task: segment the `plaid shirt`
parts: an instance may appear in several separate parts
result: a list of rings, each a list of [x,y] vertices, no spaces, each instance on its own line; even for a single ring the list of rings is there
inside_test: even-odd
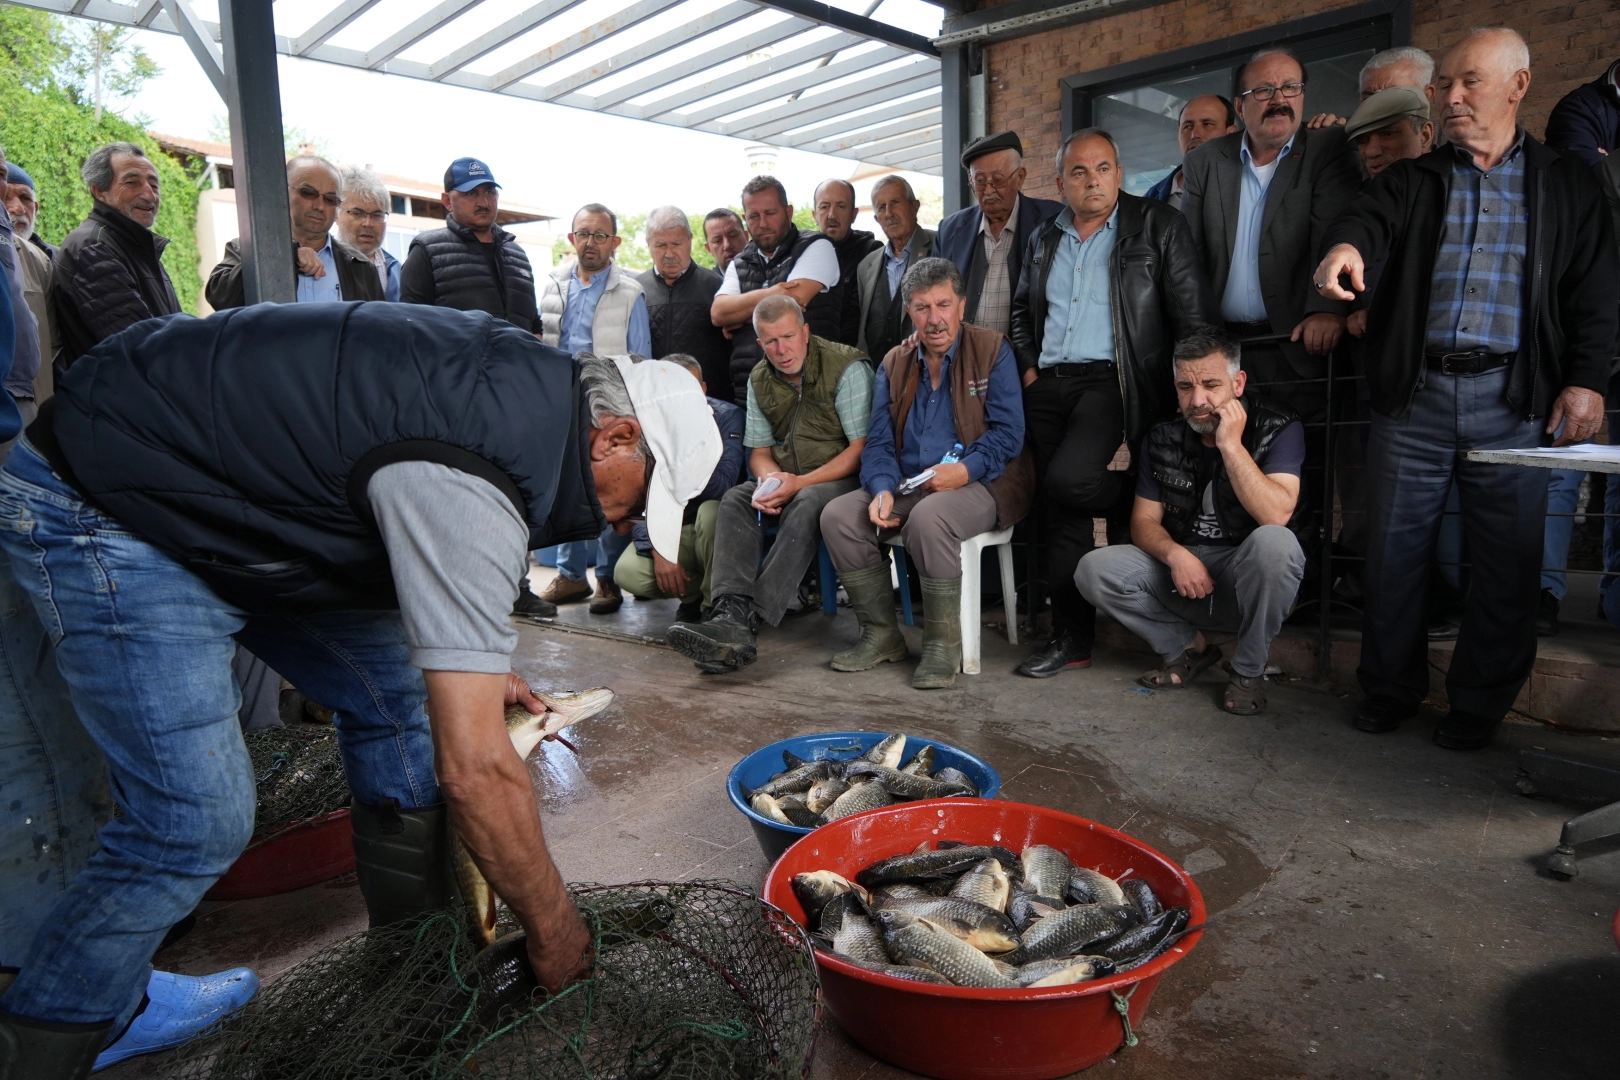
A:
[[[1484,350],[1491,353],[1512,353],[1520,347],[1524,292],[1523,286],[1528,244],[1528,207],[1522,132],[1504,160],[1488,173],[1480,170],[1467,150],[1455,146],[1449,197],[1432,282],[1425,346],[1440,351]]]
[[[1019,254],[1014,251],[1016,227],[1020,200],[1016,199],[1013,208],[998,241],[990,236],[987,222],[981,218],[981,234],[986,262],[986,271],[974,319],[974,324],[1007,335],[1010,331],[1010,317],[1013,295],[1008,264],[1009,258],[1018,258]]]

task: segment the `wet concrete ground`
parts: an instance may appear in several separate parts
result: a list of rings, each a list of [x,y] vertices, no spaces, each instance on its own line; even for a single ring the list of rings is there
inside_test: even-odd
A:
[[[825,659],[857,635],[847,609],[834,620],[806,614],[763,636],[759,662],[737,675],[705,677],[667,648],[526,626],[514,668],[540,686],[610,685],[620,694],[616,708],[570,732],[580,754],[546,743],[532,760],[547,833],[564,876],[577,882],[724,877],[757,887],[767,868],[747,824],[724,796],[725,772],[749,749],[791,734],[864,727],[940,738],[985,757],[1002,772],[1004,797],[1059,808],[1127,831],[1183,863],[1203,888],[1213,925],[1200,946],[1161,981],[1137,1047],[1094,1067],[1090,1074],[1124,1078],[1468,1077],[1547,1080],[1620,1077],[1620,953],[1608,929],[1620,896],[1620,844],[1588,849],[1577,880],[1553,881],[1541,868],[1564,820],[1580,808],[1515,793],[1515,751],[1531,745],[1620,759],[1620,741],[1557,734],[1534,724],[1509,724],[1490,750],[1460,755],[1431,745],[1432,713],[1385,737],[1362,735],[1347,725],[1354,700],[1298,684],[1272,685],[1270,711],[1258,718],[1231,718],[1214,707],[1224,679],[1209,674],[1186,691],[1146,693],[1133,683],[1151,656],[1100,653],[1094,668],[1036,682],[1010,674],[1029,646],[1009,646],[1000,630],[985,629],[984,674],[926,695],[909,688],[909,664],[853,676],[831,672]],[[196,930],[157,959],[160,966],[193,973],[249,962],[267,977],[365,924],[353,878],[265,900],[209,905]],[[816,1080],[884,1080],[911,1075],[872,1059],[827,1021],[813,1066]],[[565,625],[657,637],[674,614],[671,603],[628,603],[618,616],[590,617],[581,605],[563,610]],[[111,1080],[165,1076],[163,1055],[101,1073]]]

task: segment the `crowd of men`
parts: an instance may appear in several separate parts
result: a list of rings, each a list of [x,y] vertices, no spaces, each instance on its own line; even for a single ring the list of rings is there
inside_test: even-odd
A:
[[[1340,546],[1363,558],[1360,730],[1388,732],[1415,714],[1426,693],[1439,553],[1456,521],[1471,570],[1436,743],[1459,751],[1486,746],[1531,671],[1538,631],[1555,632],[1577,480],[1529,469],[1470,462],[1468,450],[1585,442],[1601,431],[1620,329],[1620,62],[1558,103],[1541,142],[1518,122],[1532,76],[1524,39],[1499,27],[1469,32],[1443,56],[1392,48],[1367,62],[1352,116],[1307,115],[1306,68],[1284,48],[1264,48],[1236,71],[1231,97],[1195,97],[1179,115],[1182,162],[1141,198],[1126,193],[1118,144],[1098,127],[1069,133],[1053,160],[1055,200],[1036,199],[1018,134],[991,134],[962,152],[976,204],[925,230],[911,185],[887,175],[870,192],[882,238],[855,228],[856,189],[832,178],[812,192],[813,230],[799,228],[784,185],[759,175],[694,233],[679,207],[648,215],[649,271],[622,270],[618,216],[591,202],[571,219],[572,257],[541,278],[498,219],[499,185],[483,161],[458,158],[444,174],[445,227],[415,236],[403,263],[383,250],[391,198],[377,176],[302,154],[286,163],[297,305],[257,307],[208,322],[183,319],[161,257],[159,174],[137,144],[111,143],[82,165],[94,209],[54,250],[33,231],[39,207],[26,163],[8,163],[0,244],[0,350],[7,398],[0,401],[0,531],[6,739],[0,786],[54,813],[58,864],[85,872],[7,883],[3,965],[30,950],[0,1009],[0,1058],[60,1078],[183,1041],[240,1006],[258,985],[249,968],[190,978],[149,969],[156,945],[243,847],[252,814],[229,674],[238,637],[339,712],[362,892],[375,925],[443,905],[446,813],[487,877],[529,930],[530,959],[547,987],[560,988],[587,962],[522,771],[509,758],[499,712],[533,696],[510,672],[511,612],[538,616],[577,601],[606,616],[631,596],[680,601],[668,641],[706,673],[737,672],[757,658],[761,631],[805,603],[805,582],[824,545],[861,629],[830,666],[852,673],[907,659],[886,552],[898,542],[917,569],[924,617],[914,687],[950,687],[963,661],[963,541],[1020,524],[1039,555],[1052,632],[1017,669],[1040,679],[1091,664],[1100,608],[1160,655],[1144,686],[1183,689],[1223,658],[1211,634],[1234,635],[1222,708],[1246,716],[1266,708],[1266,658],[1334,524],[1323,485],[1337,471]],[[234,240],[205,286],[215,310],[245,306],[241,253]],[[540,596],[527,589],[528,550],[557,542],[558,575]],[[99,752],[116,759],[122,818],[91,779]],[[1355,432],[1328,461],[1324,431],[1336,419]],[[1620,540],[1610,518],[1605,568],[1620,573]],[[1620,626],[1620,589],[1605,581],[1604,611]],[[1330,399],[1329,373],[1361,388]],[[48,785],[85,780],[70,799]],[[700,239],[718,269],[692,260]]]

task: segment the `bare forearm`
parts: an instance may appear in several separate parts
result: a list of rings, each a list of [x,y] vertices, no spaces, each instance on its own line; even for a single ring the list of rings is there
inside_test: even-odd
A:
[[[740,325],[751,319],[754,308],[763,298],[771,293],[771,288],[738,294],[717,294],[711,304],[711,321],[715,326],[728,327]]]
[[[1182,545],[1173,540],[1160,521],[1145,519],[1138,515],[1133,517],[1131,525],[1131,536],[1133,544],[1162,563],[1169,565],[1171,558],[1176,552],[1184,550]]]
[[[772,448],[768,447],[751,448],[749,459],[749,468],[752,475],[757,478],[762,477],[772,472],[779,471],[779,466],[774,455]]]
[[[1294,511],[1297,495],[1264,474],[1245,449],[1239,446],[1232,450],[1223,450],[1227,474],[1244,509],[1261,525],[1282,525],[1287,523]]]
[[[459,837],[496,894],[512,909],[524,927],[540,938],[572,913],[560,875],[549,856],[527,769],[511,744],[504,722],[506,676],[474,673],[426,671],[437,774]]]

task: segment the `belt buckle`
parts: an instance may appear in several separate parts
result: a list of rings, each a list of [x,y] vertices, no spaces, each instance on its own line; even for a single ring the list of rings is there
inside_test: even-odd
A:
[[[1442,375],[1458,376],[1477,373],[1479,369],[1479,361],[1482,354],[1476,351],[1444,353],[1440,356]],[[1453,366],[1453,361],[1460,362],[1457,367]]]

